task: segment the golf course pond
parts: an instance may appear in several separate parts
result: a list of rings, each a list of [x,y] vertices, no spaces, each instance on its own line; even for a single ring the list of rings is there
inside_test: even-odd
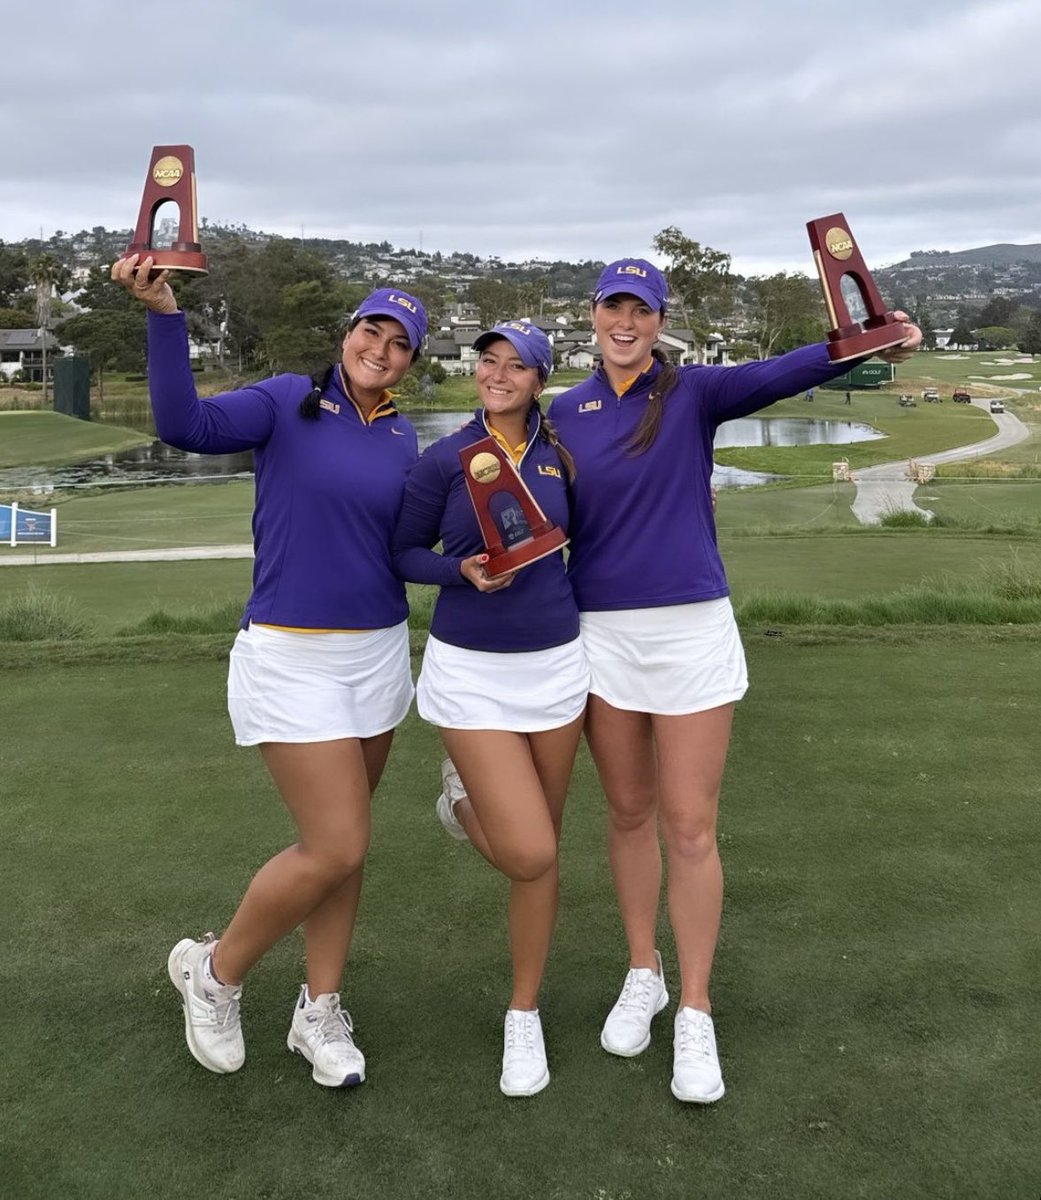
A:
[[[47,467],[16,467],[0,470],[0,490],[29,488],[44,493],[54,489],[145,484],[172,481],[217,482],[252,476],[252,456],[250,452],[218,456],[185,453],[158,442],[77,464]],[[714,444],[716,448],[813,445],[841,445],[878,439],[885,435],[864,423],[829,420],[748,417],[730,421],[719,427]],[[417,430],[421,449],[461,427],[470,417],[460,412],[428,412],[408,414]],[[774,477],[733,468],[716,466],[712,480],[719,487],[748,487],[768,481]]]

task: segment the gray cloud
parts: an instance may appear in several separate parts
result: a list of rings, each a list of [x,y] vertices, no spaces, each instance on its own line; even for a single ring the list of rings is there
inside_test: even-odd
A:
[[[124,0],[83,0],[54,17],[42,38],[40,13],[23,9],[5,18],[5,72],[0,128],[6,166],[0,178],[0,238],[133,223],[152,144],[189,141],[196,149],[201,212],[210,218],[292,235],[300,232],[499,255],[598,258],[649,252],[652,235],[669,223],[733,256],[739,270],[810,267],[804,221],[837,210],[845,211],[869,260],[889,263],[915,249],[1041,240],[1036,157],[1040,120],[1036,79],[1041,10],[1034,0],[922,0],[895,16],[883,6],[840,6],[829,0],[734,0],[726,9],[689,0],[559,5],[540,0],[503,10],[468,0],[436,6],[405,0],[391,7],[307,0],[239,6],[223,0],[157,7]]]

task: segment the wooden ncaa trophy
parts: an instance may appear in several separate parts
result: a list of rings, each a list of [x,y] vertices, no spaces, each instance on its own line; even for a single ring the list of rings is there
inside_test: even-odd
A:
[[[489,560],[485,566],[486,575],[494,577],[530,564],[562,548],[569,542],[562,529],[548,519],[521,478],[514,464],[492,437],[487,437],[459,451],[466,485],[478,519]]]
[[[828,351],[831,361],[838,362],[870,355],[904,341],[907,335],[902,322],[887,310],[843,215],[839,213],[808,222],[807,228],[832,329],[828,334]],[[849,276],[857,287],[869,316],[862,323],[852,320],[842,293],[841,284],[843,276]]]
[[[153,276],[163,269],[203,276],[208,272],[207,260],[198,241],[197,205],[194,154],[192,147],[186,145],[154,146],[133,240],[123,257],[135,254],[153,257]],[[154,223],[157,211],[168,200],[177,204],[179,212],[178,238],[170,248],[153,249]]]

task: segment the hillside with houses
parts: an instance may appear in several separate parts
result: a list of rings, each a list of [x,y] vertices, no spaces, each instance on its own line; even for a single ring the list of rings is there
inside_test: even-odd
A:
[[[501,318],[523,316],[548,333],[559,366],[588,370],[599,360],[586,308],[602,263],[535,260],[516,262],[459,251],[450,253],[336,239],[278,237],[244,227],[204,223],[199,232],[212,266],[209,277],[184,284],[179,294],[190,319],[194,357],[248,374],[250,370],[304,369],[363,295],[374,286],[399,285],[421,296],[432,319],[426,359],[448,374],[471,374],[476,360],[473,343],[480,329]],[[46,359],[72,352],[88,355],[93,369],[138,370],[143,366],[143,322],[114,297],[103,269],[124,251],[132,231],[96,228],[0,245],[0,378],[39,382]],[[955,252],[921,251],[874,274],[887,303],[911,313],[936,348],[1011,347],[1041,351],[1041,245],[1002,244]],[[774,353],[821,336],[825,327],[817,282],[796,274],[749,280],[729,273],[729,256],[704,248],[727,264],[694,302],[674,285],[672,324],[662,338],[660,348],[678,363],[722,363]],[[156,245],[166,245],[176,234],[175,221],[164,221],[156,229]],[[690,270],[671,273],[670,280],[687,278]],[[300,288],[314,285],[303,304]]]

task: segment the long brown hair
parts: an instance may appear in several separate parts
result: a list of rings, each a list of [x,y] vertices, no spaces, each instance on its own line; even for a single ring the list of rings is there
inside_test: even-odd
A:
[[[533,400],[533,406],[538,411],[540,418],[539,437],[555,449],[565,469],[569,482],[573,483],[576,476],[576,467],[572,455],[560,441],[555,425],[550,419],[543,414],[538,400]]]
[[[649,450],[659,434],[663,415],[664,403],[678,382],[678,372],[664,352],[656,347],[652,350],[652,357],[662,366],[648,397],[647,407],[627,448],[630,455],[637,456]]]

